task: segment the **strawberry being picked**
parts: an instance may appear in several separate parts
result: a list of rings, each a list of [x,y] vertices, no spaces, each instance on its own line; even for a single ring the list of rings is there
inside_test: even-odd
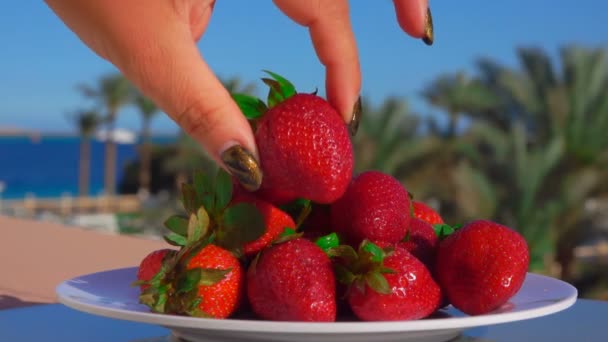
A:
[[[497,309],[508,301],[522,286],[529,264],[529,251],[525,239],[517,232],[503,225],[486,220],[476,220],[467,224],[440,242],[437,256],[436,269],[436,274],[438,281],[452,305],[458,309],[470,315],[477,315],[486,313]]]
[[[349,285],[347,292],[347,299],[353,313],[360,319],[366,321],[388,321],[421,319],[430,315],[438,309],[441,298],[441,290],[424,264],[402,247],[382,249],[377,245],[365,240],[360,246],[358,252],[349,246],[340,246],[335,249],[333,254],[338,260],[336,264],[336,276],[341,283]]]
[[[264,173],[262,185],[259,191],[263,195],[270,195],[269,202],[276,198],[282,204],[298,198],[305,198],[318,203],[331,203],[341,197],[352,177],[353,161],[353,150],[347,127],[340,115],[326,100],[314,94],[298,93],[290,82],[275,73],[268,72],[274,79],[263,78],[263,81],[270,86],[267,104],[258,99],[238,94],[233,95],[245,115],[250,119],[255,120],[255,136],[259,151],[260,162]]]
[[[258,259],[251,264],[247,273],[247,294],[252,309],[260,318],[277,321],[336,321],[336,295],[335,280],[331,261],[323,249],[307,239],[297,237],[285,242],[275,244],[261,252]]]
[[[399,242],[406,236],[410,223],[410,199],[406,190],[400,182],[390,175],[377,171],[365,171],[354,178],[343,196],[339,200],[332,204],[331,211],[331,219],[333,227],[346,241],[354,246],[358,245],[365,239],[376,242],[384,242],[392,244]]]

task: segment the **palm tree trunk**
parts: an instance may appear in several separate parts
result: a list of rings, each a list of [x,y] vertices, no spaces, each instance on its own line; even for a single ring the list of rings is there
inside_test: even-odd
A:
[[[150,134],[150,121],[147,117],[143,119],[142,136],[141,159],[139,174],[139,193],[150,194],[151,169],[151,157]]]
[[[105,160],[104,179],[104,183],[105,191],[108,196],[114,196],[116,189],[116,145],[114,141],[113,136],[115,125],[115,113],[110,113],[107,127],[108,133],[107,139],[105,145]]]
[[[456,134],[456,131],[458,119],[458,113],[455,111],[449,111],[448,116],[449,114],[448,130],[447,134],[449,138],[453,138]]]
[[[90,141],[89,137],[81,137],[80,147],[79,170],[79,194],[83,197],[88,196],[89,190],[90,164]]]

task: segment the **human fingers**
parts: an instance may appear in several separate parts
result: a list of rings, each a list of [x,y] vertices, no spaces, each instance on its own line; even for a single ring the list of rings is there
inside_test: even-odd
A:
[[[359,94],[361,87],[361,80],[360,67],[357,48],[349,16],[348,2],[344,0],[273,0],[279,9],[294,21],[308,28],[317,55],[322,64],[326,67],[326,89],[328,101],[334,106],[351,128],[351,133],[356,130],[360,113],[360,105]]]
[[[427,0],[393,0],[396,14],[399,25],[406,33],[415,38],[420,38],[428,45],[432,45],[434,38],[433,25],[431,11]]]

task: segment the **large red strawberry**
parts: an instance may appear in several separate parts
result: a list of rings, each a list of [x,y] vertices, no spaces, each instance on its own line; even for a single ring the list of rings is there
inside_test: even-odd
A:
[[[430,270],[434,269],[435,258],[439,241],[437,234],[430,224],[416,217],[412,217],[410,223],[409,230],[405,238],[405,239],[398,244],[407,250],[425,264]]]
[[[486,220],[476,220],[467,224],[440,242],[437,256],[436,271],[437,278],[451,303],[460,310],[471,315],[477,315],[486,313],[496,309],[507,302],[522,286],[529,264],[529,251],[525,239],[517,232],[503,225]]]
[[[335,280],[331,262],[329,258],[322,249],[310,241],[302,238],[296,238],[285,242],[274,245],[262,251],[258,260],[251,264],[247,274],[247,294],[252,309],[260,318],[279,321],[335,321],[336,314]]]
[[[331,206],[331,218],[333,227],[346,241],[355,246],[365,239],[376,242],[385,242],[393,244],[402,240],[406,235],[410,222],[410,201],[407,191],[400,182],[390,175],[377,171],[366,171],[355,177],[342,197]]]
[[[233,254],[226,250],[217,246],[209,244],[203,248],[188,261],[187,270],[199,270],[202,272],[201,281],[197,287],[198,287],[196,300],[200,300],[198,308],[204,315],[216,318],[227,318],[235,312],[239,305],[243,291],[244,276],[242,267],[239,261]]]
[[[338,264],[345,266],[339,273],[341,282],[351,283],[347,293],[347,299],[352,311],[360,320],[371,321],[415,320],[427,317],[438,309],[441,298],[441,290],[424,264],[402,247],[397,246],[389,253],[374,244],[363,242],[359,249],[357,258],[352,258],[353,252],[349,253],[352,257],[346,258],[344,263]]]
[[[294,86],[280,75],[268,72],[273,79],[262,79],[270,88],[267,105],[260,100],[245,95],[237,94],[233,95],[245,115],[249,118],[255,120],[255,137],[259,152],[260,163],[264,173],[260,193],[264,196],[269,196],[268,201],[282,204],[297,198],[305,198],[318,203],[332,203],[343,194],[352,176],[353,164],[353,150],[347,127],[339,113],[325,99],[313,94],[297,93]]]
[[[266,247],[281,235],[282,232],[287,228],[295,229],[295,224],[292,218],[288,214],[271,204],[258,198],[251,194],[243,191],[240,191],[234,195],[233,203],[238,203],[243,202],[252,203],[257,209],[263,217],[264,221],[265,229],[264,233],[260,237],[253,241],[248,242],[243,245],[243,250],[246,255],[252,255],[258,252],[262,249]]]
[[[412,203],[414,216],[422,220],[427,222],[432,225],[439,224],[443,224],[444,222],[440,214],[431,207],[423,202],[413,200]]]
[[[161,269],[163,262],[166,258],[174,255],[177,251],[170,249],[160,249],[152,252],[145,256],[140,263],[137,273],[137,280],[144,282],[149,282]],[[150,286],[142,282],[140,288],[142,291],[148,288]]]

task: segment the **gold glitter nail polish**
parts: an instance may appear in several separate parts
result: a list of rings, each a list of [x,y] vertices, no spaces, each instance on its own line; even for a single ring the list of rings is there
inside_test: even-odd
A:
[[[220,157],[230,174],[234,176],[245,189],[249,191],[255,191],[261,186],[263,175],[262,170],[251,152],[239,145],[234,145],[223,152]]]
[[[428,45],[432,45],[434,41],[434,36],[433,21],[430,7],[427,8],[427,13],[425,23],[424,36],[422,39],[424,43]]]
[[[353,107],[352,116],[350,123],[348,124],[348,128],[351,135],[351,136],[355,136],[358,130],[361,119],[362,113],[362,105],[361,98],[360,96]]]

